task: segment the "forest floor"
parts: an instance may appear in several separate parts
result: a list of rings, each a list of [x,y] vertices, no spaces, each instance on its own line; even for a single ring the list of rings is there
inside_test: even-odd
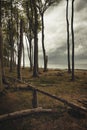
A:
[[[38,93],[38,106],[45,108],[49,108],[54,109],[58,111],[57,113],[45,113],[31,114],[30,116],[24,117],[20,119],[8,120],[9,121],[0,122],[0,130],[87,130],[87,113],[82,113],[78,114],[73,110],[67,107],[67,106],[60,102],[42,94]],[[41,90],[43,90],[50,93],[65,99],[71,102],[73,102],[79,105],[87,107],[87,71],[85,70],[75,70],[75,80],[73,83],[71,79],[71,74],[67,74],[67,70],[54,69],[50,69],[46,72],[43,72],[42,68],[41,70],[40,68],[39,77],[37,78],[33,78],[32,76],[32,72],[29,71],[29,68],[25,68],[27,69],[22,69],[22,80],[23,80]],[[13,78],[17,78],[15,69],[13,73],[9,73],[9,71],[7,67],[4,74],[8,77],[12,77],[12,78],[7,78],[8,81],[10,85],[10,89],[5,90],[3,96],[1,93],[0,98],[0,115],[12,112],[19,111],[17,110],[31,109],[32,107],[32,95],[31,91],[20,91],[15,90],[15,86],[16,88],[20,86],[22,87],[26,87],[26,85],[16,82]],[[83,103],[83,104],[79,102],[80,101],[84,102]]]

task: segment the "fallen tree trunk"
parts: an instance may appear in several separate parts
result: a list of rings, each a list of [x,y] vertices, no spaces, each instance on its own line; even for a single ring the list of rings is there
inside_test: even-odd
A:
[[[58,97],[56,96],[41,90],[37,89],[35,90],[45,95],[57,100],[71,107],[76,110],[81,111],[87,112],[87,109],[84,107],[78,105],[74,103],[68,101],[60,97]]]
[[[87,100],[83,100],[77,99],[78,102],[82,104],[87,108]]]
[[[15,91],[17,88],[17,92],[19,90],[23,90],[23,91],[27,90],[31,91],[30,90],[34,91],[34,90],[47,96],[52,97],[50,98],[55,99],[65,104],[70,107],[71,107],[76,110],[81,111],[87,112],[87,108],[86,108],[82,106],[80,106],[72,102],[70,102],[62,98],[55,95],[53,95],[49,93],[44,91],[31,86],[32,85],[29,86],[25,88],[21,87],[15,88]]]
[[[15,112],[2,115],[0,115],[0,122],[3,121],[12,119],[16,119],[21,118],[27,116],[31,114],[40,113],[40,112],[43,113],[55,112],[51,110],[53,109],[42,109],[42,107],[37,107],[39,108],[29,109],[18,111]]]
[[[78,111],[82,111],[87,112],[87,108],[86,108],[82,106],[80,106],[74,103],[68,101],[60,97],[58,97],[55,95],[53,95],[49,93],[34,87],[33,85],[25,82],[18,79],[15,79],[15,80],[24,84],[27,85],[26,89],[29,90],[27,89],[34,91],[36,91],[50,97],[59,101],[65,104],[74,109]],[[19,88],[20,90],[20,87]],[[21,87],[21,89],[22,89],[22,88]]]

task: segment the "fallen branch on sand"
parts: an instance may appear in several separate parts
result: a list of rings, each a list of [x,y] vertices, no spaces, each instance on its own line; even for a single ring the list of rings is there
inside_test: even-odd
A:
[[[41,107],[37,107],[39,108],[29,109],[18,111],[15,112],[2,115],[0,115],[0,121],[3,121],[13,119],[21,118],[27,116],[31,114],[40,113],[49,113],[49,112],[53,113],[56,112],[51,109],[44,109]]]

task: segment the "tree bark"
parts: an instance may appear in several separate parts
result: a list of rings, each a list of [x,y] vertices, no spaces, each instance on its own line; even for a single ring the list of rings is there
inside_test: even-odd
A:
[[[13,9],[13,4],[12,6],[13,2],[14,1],[10,0],[11,4],[11,10],[10,8],[11,12],[10,26],[10,44],[11,48],[10,52],[11,50],[10,61],[10,72],[14,71],[13,70],[13,62],[14,52],[14,48],[13,35],[13,30],[12,32],[13,28],[13,15],[12,17]]]
[[[32,10],[33,12],[32,7],[32,1],[30,0],[30,3],[28,2],[26,9],[27,13],[28,20],[29,24],[29,32],[27,36],[28,40],[29,40],[29,44],[30,48],[29,47],[30,51],[30,59],[29,57],[30,63],[30,70],[31,72],[33,68],[32,59],[32,28],[33,22],[32,24],[33,18],[33,14]],[[30,4],[30,8],[29,5],[29,3]],[[31,11],[31,12],[30,13],[30,11]]]
[[[29,62],[30,60],[30,56],[28,44],[26,35],[25,38],[26,44],[28,56]]]
[[[28,51],[30,52],[29,59],[30,60],[30,71],[32,71],[33,68],[33,59],[32,59],[32,53],[34,53],[32,52],[32,38],[31,38],[31,34],[29,36],[27,35],[27,37],[29,42],[29,50]],[[30,51],[29,50],[30,50]]]
[[[73,27],[74,17],[74,0],[72,0],[72,10],[71,23],[71,28],[72,40],[72,80],[73,82],[75,78],[74,73],[74,43],[75,45],[74,40],[74,31]]]
[[[34,26],[34,62],[33,73],[33,77],[38,77],[38,17],[36,4],[36,0],[35,0],[33,1],[32,1],[34,9],[34,15],[35,19]]]
[[[30,47],[30,70],[31,72],[33,67],[32,58],[32,43],[31,34],[30,37],[29,43]]]
[[[68,14],[68,10],[69,0],[65,0],[67,1],[66,10],[66,16],[67,28],[67,54],[68,66],[68,73],[72,72],[71,71],[70,64],[70,49],[69,36],[69,23]]]
[[[44,13],[41,14],[42,24],[42,45],[43,53],[44,65],[44,72],[47,71],[47,67],[46,56],[46,52],[44,44]]]
[[[21,59],[22,55],[23,41],[23,20],[21,18],[20,23],[20,43],[18,49],[18,60],[17,73],[17,78],[20,79],[21,79],[21,71],[20,73],[21,65]]]
[[[3,91],[3,86],[4,76],[4,72],[3,59],[3,46],[2,33],[2,4],[1,0],[0,1],[0,91]]]
[[[19,41],[19,20],[18,9],[17,10],[17,14],[16,23],[17,35],[17,53],[18,55],[18,51]],[[18,58],[17,55],[16,58]]]
[[[25,67],[25,54],[24,47],[24,43],[23,45],[23,70]]]
[[[21,118],[27,116],[31,114],[40,113],[47,113],[51,112],[54,113],[58,111],[54,111],[51,109],[42,109],[42,107],[38,107],[38,108],[29,109],[18,111],[11,113],[5,114],[0,116],[0,121],[4,121],[8,120]]]
[[[0,92],[4,91],[3,90],[3,85],[2,82],[3,84],[2,79],[3,75],[2,74],[2,38],[1,25],[0,27]],[[1,14],[0,16],[1,18]],[[0,3],[1,3],[1,2],[0,1]]]
[[[33,94],[32,103],[33,108],[37,108],[38,106],[38,102],[37,95],[37,91],[35,90],[33,90]]]

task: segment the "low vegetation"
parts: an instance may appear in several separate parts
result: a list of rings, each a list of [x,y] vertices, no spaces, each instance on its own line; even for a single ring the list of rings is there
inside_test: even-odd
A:
[[[3,130],[47,130],[65,130],[63,129],[72,130],[86,130],[87,128],[87,123],[86,125],[87,120],[87,116],[86,115],[82,113],[81,115],[76,113],[77,112],[72,111],[65,105],[60,102],[57,101],[39,93],[38,94],[38,106],[45,108],[52,108],[53,110],[57,110],[58,112],[53,114],[49,113],[50,114],[43,113],[45,114],[38,113],[40,114],[31,115],[28,117],[23,118],[9,121],[1,122],[0,125],[0,129]],[[73,83],[71,79],[71,74],[69,74],[68,75],[67,70],[56,70],[58,69],[53,70],[49,70],[46,72],[44,73],[41,68],[40,71],[40,76],[37,78],[33,78],[31,72],[29,72],[29,68],[25,68],[27,69],[22,69],[22,76],[23,74],[22,80],[26,81],[27,83],[31,84],[36,87],[49,93],[54,94],[63,98],[69,101],[75,102],[76,103],[82,106],[83,105],[85,105],[86,108],[87,106],[87,104],[86,106],[87,101],[87,71],[81,70],[76,70],[75,73],[75,79],[76,79]],[[9,75],[9,72],[7,68],[5,73],[7,77],[11,77],[6,79],[9,82],[10,86],[6,86],[5,84],[5,89],[3,94],[0,95],[0,115],[20,110],[28,109],[32,108],[32,93],[33,92],[24,90],[25,91],[20,91],[16,89],[15,88],[19,86],[23,87],[27,87],[26,86],[25,84],[22,84],[16,81],[13,82],[14,78],[16,78],[16,73],[15,71]],[[79,100],[84,101],[86,101],[86,104],[81,104],[79,101]]]

